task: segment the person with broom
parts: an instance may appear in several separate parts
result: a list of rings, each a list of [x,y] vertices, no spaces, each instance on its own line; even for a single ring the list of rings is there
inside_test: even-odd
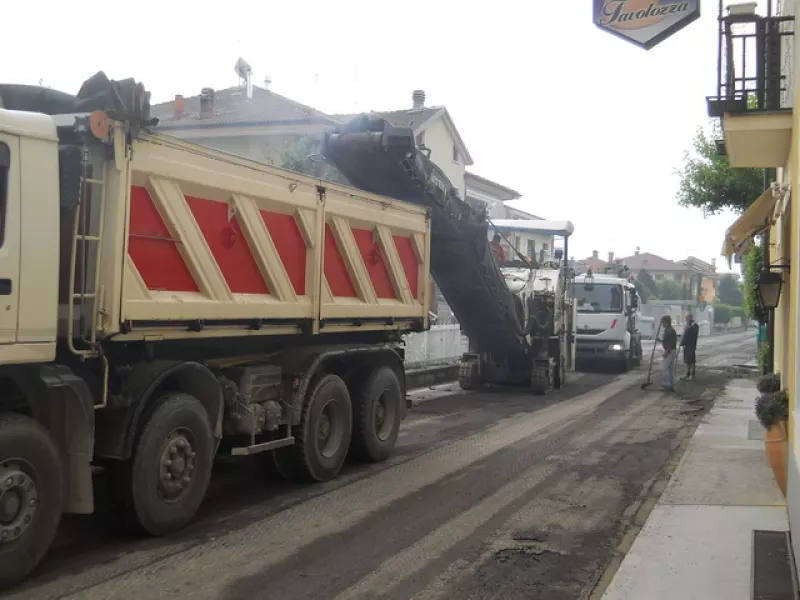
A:
[[[669,315],[665,315],[660,322],[663,329],[662,339],[663,357],[663,391],[674,392],[675,365],[676,361],[678,340],[677,333],[673,326]]]

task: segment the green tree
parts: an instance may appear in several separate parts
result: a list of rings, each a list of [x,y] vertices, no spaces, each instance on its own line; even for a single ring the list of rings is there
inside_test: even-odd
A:
[[[726,274],[720,278],[718,292],[719,301],[727,305],[735,307],[742,306],[744,302],[744,296],[741,288],[732,275]]]
[[[710,135],[700,127],[693,141],[693,153],[685,152],[683,167],[677,171],[680,181],[677,197],[679,204],[686,207],[700,208],[706,216],[718,213],[724,209],[730,209],[736,212],[743,212],[764,190],[763,170],[750,168],[732,168],[726,156],[718,156],[714,140],[722,137],[718,126],[715,122]]]
[[[349,185],[347,179],[333,166],[325,162],[319,152],[321,148],[321,140],[313,137],[307,136],[299,139],[284,153],[280,167],[289,170],[307,175],[312,177]]]
[[[743,286],[744,306],[749,318],[763,323],[765,318],[760,303],[757,286],[757,282],[758,276],[763,267],[763,251],[759,244],[754,243],[750,248],[745,258],[743,272]]]
[[[658,283],[659,293],[658,297],[662,300],[684,300],[684,287],[672,280],[665,280]]]
[[[730,322],[732,316],[732,312],[731,307],[723,303],[717,303],[713,305],[714,315],[714,321],[715,323],[724,325]]]
[[[659,290],[657,285],[651,274],[649,274],[644,268],[637,274],[636,285],[642,298],[658,298],[659,294]]]

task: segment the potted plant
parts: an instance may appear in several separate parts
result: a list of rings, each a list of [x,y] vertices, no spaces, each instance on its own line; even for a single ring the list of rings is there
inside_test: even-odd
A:
[[[761,393],[756,402],[756,415],[762,425],[766,430],[764,438],[767,458],[782,494],[786,495],[787,461],[787,437],[786,426],[789,414],[789,400],[788,393],[780,389],[780,376],[775,374],[771,374],[763,376],[756,386]]]

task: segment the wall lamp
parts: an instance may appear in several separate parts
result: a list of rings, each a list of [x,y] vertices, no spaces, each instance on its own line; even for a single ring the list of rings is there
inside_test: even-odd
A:
[[[756,282],[758,290],[758,294],[761,305],[767,311],[774,310],[779,304],[782,289],[783,277],[782,273],[773,271],[773,269],[788,270],[789,264],[773,264],[762,270],[759,274]]]

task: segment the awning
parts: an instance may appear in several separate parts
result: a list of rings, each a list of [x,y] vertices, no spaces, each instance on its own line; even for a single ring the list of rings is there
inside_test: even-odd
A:
[[[721,254],[729,260],[735,254],[745,254],[752,244],[754,236],[759,234],[771,225],[776,202],[778,198],[771,187],[766,189],[728,229],[726,232]]]
[[[574,225],[569,221],[552,221],[540,219],[498,219],[494,220],[490,220],[490,224],[494,230],[508,232],[518,232],[518,231],[565,237],[571,235],[574,231]]]

